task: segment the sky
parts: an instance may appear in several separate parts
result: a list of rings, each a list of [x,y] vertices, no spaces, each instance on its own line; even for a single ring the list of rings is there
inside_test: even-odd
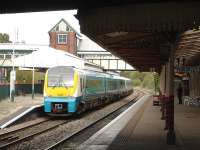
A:
[[[25,41],[26,44],[47,45],[49,45],[49,35],[48,33],[62,18],[66,20],[76,31],[80,32],[80,30],[79,21],[73,15],[77,14],[77,10],[65,10],[63,11],[59,11],[39,12],[26,13],[6,14],[0,14],[0,33],[5,33],[9,34],[10,40],[10,41],[15,42],[20,42]],[[86,36],[82,35],[84,38],[88,38]]]
[[[17,42],[25,41],[26,44],[32,44],[49,45],[49,38],[48,31],[63,18],[72,26],[78,31],[80,31],[79,23],[77,19],[73,16],[77,13],[77,10],[67,10],[63,11],[59,11],[39,12],[27,13],[7,14],[0,14],[0,33],[5,33],[9,34],[10,38],[10,41],[19,41]]]

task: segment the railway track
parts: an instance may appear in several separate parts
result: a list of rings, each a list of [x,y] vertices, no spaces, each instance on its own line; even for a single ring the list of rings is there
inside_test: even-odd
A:
[[[1,130],[3,130],[0,134],[0,139],[5,136],[7,136],[12,133],[22,130],[24,130],[25,129],[41,123],[44,122],[48,121],[49,120],[50,120],[49,116],[48,118],[42,118],[41,120],[41,118],[31,121],[32,122],[27,125],[25,121],[25,125],[22,123],[21,125],[20,123],[21,127],[15,127],[18,126],[19,124],[15,126],[10,127],[3,129]]]
[[[29,126],[18,129],[19,130],[14,130],[10,132],[3,134],[0,135],[0,149],[8,149],[12,146],[21,142],[29,140],[35,136],[37,136],[38,135],[54,129],[59,126],[68,122],[69,121],[63,120],[52,120],[48,119],[41,122],[36,123]]]
[[[66,134],[65,138],[64,138],[53,145],[50,145],[52,146],[46,148],[45,150],[62,149],[75,149],[75,148],[86,140],[95,133],[102,128],[107,124],[110,122],[120,114],[133,104],[134,104],[139,97],[141,97],[141,95],[140,95],[129,102],[125,104],[121,107],[103,117],[96,121],[85,126],[74,132]]]
[[[93,134],[99,130],[104,126],[111,121],[135,102],[139,98],[145,94],[141,92],[137,92],[139,93],[131,97],[132,99],[127,98],[126,100],[122,101],[117,102],[106,107],[101,109],[85,113],[78,118],[69,117],[68,119],[62,120],[49,119],[39,123],[16,130],[4,134],[0,134],[0,149],[15,149],[13,150],[20,149],[56,149],[62,147],[68,147],[71,142],[78,141],[77,146],[83,142]]]

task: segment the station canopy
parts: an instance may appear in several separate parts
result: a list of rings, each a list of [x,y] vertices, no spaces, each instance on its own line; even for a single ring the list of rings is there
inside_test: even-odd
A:
[[[66,52],[59,50],[54,49],[50,47],[46,47],[46,48],[36,51],[35,51],[30,54],[15,58],[13,62],[15,67],[33,68],[48,68],[56,66],[73,66],[77,68],[84,68],[84,60],[80,58]]]
[[[11,6],[9,1],[6,1],[0,5],[1,13],[33,12],[38,11],[61,10],[67,10],[78,9],[76,17],[79,21],[81,32],[103,47],[113,54],[124,60],[139,71],[153,71],[160,72],[163,66],[169,61],[170,53],[171,51],[175,51],[178,46],[178,50],[175,55],[178,58],[185,56],[189,61],[192,60],[189,64],[193,64],[200,59],[199,58],[193,59],[189,59],[187,58],[195,54],[199,54],[194,47],[194,43],[191,50],[190,46],[191,42],[185,42],[191,39],[191,37],[184,38],[182,43],[177,44],[177,37],[184,32],[188,30],[199,30],[200,22],[200,1],[196,0],[121,0],[88,0],[87,4],[82,0],[65,1],[62,3],[55,3],[54,1],[42,4],[41,1],[33,0],[20,2],[18,1]],[[195,47],[198,42],[197,40],[195,43]]]

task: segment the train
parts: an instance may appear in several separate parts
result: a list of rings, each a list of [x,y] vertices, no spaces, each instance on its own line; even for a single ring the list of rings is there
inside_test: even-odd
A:
[[[48,69],[45,76],[44,87],[44,112],[51,115],[80,114],[85,111],[99,106],[105,105],[112,102],[129,95],[133,92],[133,85],[131,80],[127,78],[116,75],[115,74],[98,71],[83,69],[79,69],[74,67],[66,66],[57,66]]]

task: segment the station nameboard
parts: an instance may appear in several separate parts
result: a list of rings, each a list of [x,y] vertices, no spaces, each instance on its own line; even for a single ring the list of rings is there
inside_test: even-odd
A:
[[[200,72],[200,66],[186,66],[182,67],[175,67],[175,72],[183,72],[187,73],[196,72]]]

